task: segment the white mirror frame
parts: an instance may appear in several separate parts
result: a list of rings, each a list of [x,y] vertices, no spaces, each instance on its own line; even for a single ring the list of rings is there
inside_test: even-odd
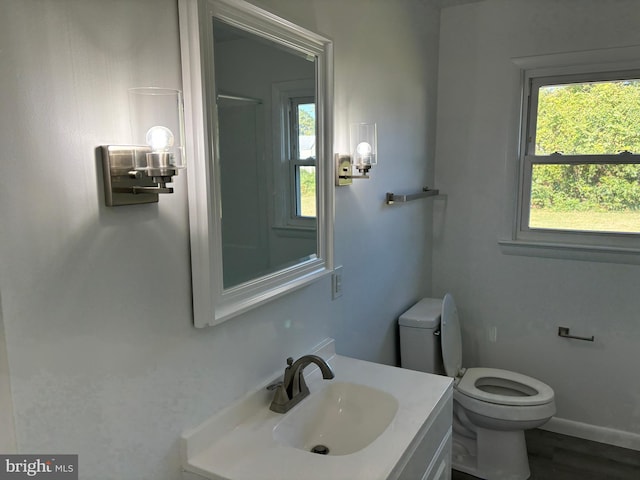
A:
[[[331,41],[242,0],[178,0],[185,115],[193,303],[194,326],[201,327],[216,325],[248,310],[308,284],[331,272],[333,268],[333,187],[334,167],[331,159],[333,147],[333,54]],[[213,31],[213,16],[229,24],[316,58],[316,110],[318,130],[317,209],[317,226],[318,250],[315,258],[228,289],[223,289],[223,268],[221,224],[220,167],[216,149],[217,121],[215,95],[210,88],[214,84]]]

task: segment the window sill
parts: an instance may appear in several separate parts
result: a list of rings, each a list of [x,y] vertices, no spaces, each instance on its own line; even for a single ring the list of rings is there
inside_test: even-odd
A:
[[[497,240],[502,253],[507,255],[511,255],[585,261],[630,264],[640,264],[640,248],[634,248],[611,246],[574,244],[521,240]]]
[[[271,228],[277,236],[281,237],[304,238],[315,239],[317,231],[315,227],[291,226],[275,226]]]

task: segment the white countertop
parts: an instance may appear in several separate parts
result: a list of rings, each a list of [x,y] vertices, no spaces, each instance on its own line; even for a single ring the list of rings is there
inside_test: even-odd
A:
[[[323,380],[318,369],[306,368],[310,371],[305,377],[312,395],[331,381],[351,382],[372,387],[392,394],[399,403],[396,415],[384,432],[365,448],[348,455],[319,455],[280,444],[273,437],[272,431],[284,416],[268,410],[274,393],[263,387],[248,394],[233,405],[216,414],[200,426],[182,435],[183,468],[206,478],[216,480],[315,480],[359,480],[368,480],[394,478],[413,451],[419,439],[417,435],[438,408],[451,394],[452,380],[447,377],[428,374],[359,360],[335,354],[332,340],[323,344],[317,354],[329,362],[335,373],[335,380]],[[304,403],[305,399],[290,411],[293,411]]]

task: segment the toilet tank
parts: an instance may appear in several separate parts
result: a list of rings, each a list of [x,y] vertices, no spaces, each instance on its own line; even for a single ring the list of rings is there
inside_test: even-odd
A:
[[[401,362],[403,368],[438,374],[444,374],[440,341],[440,321],[442,306],[442,299],[424,298],[400,316],[398,321],[399,327]]]

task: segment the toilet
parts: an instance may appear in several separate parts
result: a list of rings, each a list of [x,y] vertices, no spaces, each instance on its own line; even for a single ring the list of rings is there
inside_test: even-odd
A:
[[[463,368],[461,333],[458,315],[453,296],[447,293],[443,299],[424,298],[399,317],[399,325],[402,367],[420,371],[446,375],[454,379],[454,387],[452,465],[454,469],[488,480],[524,480],[530,477],[524,430],[539,427],[549,420],[556,412],[553,389],[540,381],[528,376],[506,370],[490,368]]]

